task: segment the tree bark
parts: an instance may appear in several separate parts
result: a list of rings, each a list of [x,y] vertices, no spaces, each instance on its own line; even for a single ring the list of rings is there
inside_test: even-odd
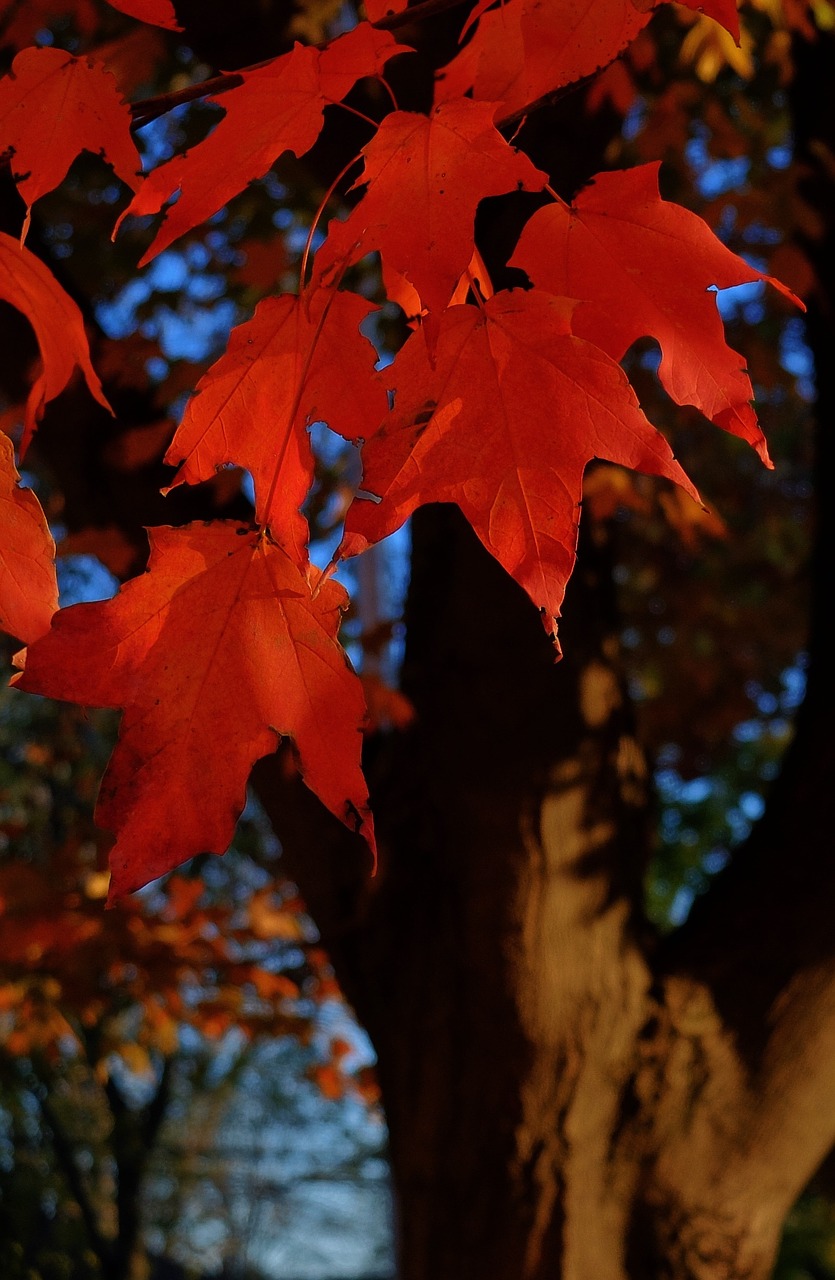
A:
[[[642,1022],[649,975],[638,944],[637,895],[644,849],[639,826],[644,797],[643,765],[627,721],[625,703],[611,660],[613,638],[600,592],[606,581],[593,548],[587,548],[566,614],[579,620],[566,639],[567,658],[558,666],[531,606],[483,551],[456,512],[435,511],[416,524],[409,652],[403,686],[416,704],[419,726],[401,762],[405,795],[386,838],[393,852],[383,871],[378,910],[399,991],[366,1017],[380,1053],[380,1074],[390,1125],[393,1167],[400,1198],[403,1276],[545,1276],[560,1256],[567,1277],[587,1254],[591,1275],[612,1276],[610,1239],[622,1233],[627,1184],[635,1170],[611,1182],[607,1150],[628,1073],[628,1050]]]
[[[566,658],[557,666],[531,607],[450,510],[440,508],[416,520],[413,616],[404,686],[419,710],[417,725],[377,777],[383,851],[378,879],[352,896],[349,843],[333,832],[333,859],[343,859],[343,889],[332,892],[329,871],[305,865],[279,812],[275,820],[292,874],[309,900],[342,981],[377,1048],[399,1209],[398,1238],[402,1279],[470,1277],[582,1280],[727,1280],[768,1275],[784,1214],[805,1177],[779,1202],[758,1169],[756,1093],[708,981],[674,965],[641,916],[640,896],[645,857],[646,777],[616,665],[612,618],[605,606],[605,549],[584,547],[565,613]],[[299,847],[309,859],[311,832],[306,821]]]

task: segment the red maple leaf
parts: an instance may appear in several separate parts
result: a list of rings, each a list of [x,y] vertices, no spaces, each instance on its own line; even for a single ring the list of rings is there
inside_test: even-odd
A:
[[[528,593],[552,631],[574,565],[583,473],[591,458],[602,458],[674,480],[698,500],[698,496],[664,439],[645,417],[621,368],[601,350],[570,332],[572,302],[535,291],[500,291],[480,309],[471,305],[452,308],[442,318],[434,370],[430,366],[422,337],[413,334],[393,363],[379,375],[394,392],[394,409],[363,450],[363,488],[381,501],[355,500],[348,512],[339,556],[355,555],[398,528],[418,505],[436,501],[457,503],[487,548]]]
[[[300,158],[315,144],[323,127],[325,106],[339,102],[360,78],[377,75],[393,54],[411,51],[395,42],[392,36],[363,24],[335,40],[323,51],[297,44],[291,51],[254,70],[241,73],[242,85],[206,102],[222,105],[226,114],[207,138],[185,154],[173,158],[151,172],[117,224],[117,230],[125,216],[155,214],[180,189],[180,198],[168,211],[155,239],[139,263],[141,267],[178,238],[216,212],[251,182],[263,176],[282,153],[289,151]]]
[[[174,8],[171,0],[108,0],[109,5],[127,15],[135,18],[143,22],[179,32],[183,28],[178,24]]]
[[[219,468],[231,462],[248,468],[254,479],[257,521],[270,527],[271,535],[300,563],[304,562],[308,528],[299,510],[311,484],[314,464],[306,427],[313,421],[323,421],[348,440],[371,434],[388,408],[384,390],[374,376],[376,350],[359,331],[359,324],[376,308],[354,293],[317,291],[309,295],[272,297],[260,302],[253,319],[233,330],[226,353],[202,376],[164,460],[173,465],[183,463],[173,483],[195,483],[211,478]]]
[[[482,14],[472,39],[450,63],[439,71],[436,96],[440,101],[471,91],[475,99],[501,104],[500,115],[511,115],[564,86],[588,76],[613,61],[648,22],[651,14],[639,12],[632,0],[597,0],[593,6],[585,0],[508,0],[497,9]]]
[[[407,7],[407,0],[365,0],[364,5],[366,16],[370,22],[376,22],[387,16],[403,12]]]
[[[32,490],[20,487],[11,440],[0,431],[0,629],[29,644],[48,631],[52,616],[58,606],[58,593],[55,566],[55,547],[41,506]]]
[[[654,10],[667,0],[596,0],[593,5],[584,0],[507,0],[491,10],[492,0],[484,0],[473,8],[464,27],[462,37],[477,20],[478,28],[459,54],[437,73],[436,102],[472,91],[474,99],[501,103],[500,115],[514,115],[561,88],[589,76],[613,62],[648,23]],[[739,41],[739,22],[735,0],[682,0],[685,5],[715,18]]]
[[[573,332],[592,341],[618,361],[639,337],[654,336],[663,350],[658,376],[676,403],[694,405],[718,425],[751,443],[769,466],[767,446],[751,404],[753,390],[741,357],[726,344],[714,289],[767,280],[794,303],[803,305],[782,283],[753,268],[723,245],[700,217],[678,205],[661,199],[658,189],[658,162],[628,170],[599,174],[570,206],[552,204],[537,211],[525,226],[510,264],[524,269],[537,287],[584,301],[575,314]]]
[[[110,409],[92,365],[81,312],[73,301],[61,288],[47,267],[15,239],[0,231],[0,296],[25,315],[32,327],[39,345],[43,366],[34,383],[27,399],[23,435],[19,452],[23,457],[47,402],[55,398],[67,385],[76,367],[80,368],[92,395],[105,408]]]
[[[345,222],[331,221],[326,241],[316,254],[312,285],[329,285],[341,278],[345,266],[378,249],[385,265],[409,279],[429,312],[424,325],[434,333],[438,315],[449,301],[474,252],[474,214],[481,199],[519,189],[538,191],[547,183],[547,175],[536,169],[527,157],[513,149],[493,126],[494,105],[461,100],[441,104],[429,116],[396,111],[385,118],[371,142],[362,150],[366,167],[354,186],[368,184],[366,193]]]
[[[17,53],[9,75],[0,80],[0,144],[11,157],[12,173],[24,200],[30,207],[41,196],[59,186],[73,162],[83,149],[103,157],[127,185],[135,190],[139,184],[140,158],[132,138],[130,110],[121,98],[114,76],[104,66],[53,48],[30,48]]]
[[[111,856],[111,899],[137,888],[199,852],[225,852],[245,802],[247,777],[253,762],[274,750],[283,735],[292,738],[303,779],[333,813],[363,836],[374,851],[373,826],[359,762],[365,707],[360,684],[335,637],[347,598],[341,586],[328,580],[314,598],[307,579],[285,553],[247,526],[218,522],[152,530],[149,571],[125,585],[113,600],[76,605],[58,612],[50,632],[24,653],[24,671],[13,679],[21,688],[86,705],[123,708],[120,736],[101,787],[96,816],[100,825],[118,835]]]
[[[683,5],[694,11],[702,13],[712,18],[725,28],[733,37],[738,45],[740,37],[739,14],[736,0],[679,0]],[[633,0],[637,8],[644,8],[648,0]],[[649,0],[653,7],[659,7],[663,0]]]
[[[388,61],[396,55],[415,52],[411,46],[396,43],[390,33],[378,30],[366,22],[360,22],[353,28],[330,42],[320,53],[320,68],[322,92],[326,100],[332,103],[340,102],[361,78],[380,76]]]

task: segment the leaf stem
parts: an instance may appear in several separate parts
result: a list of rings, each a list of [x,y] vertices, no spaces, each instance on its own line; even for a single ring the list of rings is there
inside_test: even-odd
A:
[[[479,308],[483,313],[485,304],[485,300],[481,292],[478,280],[473,274],[468,266],[466,273],[470,285],[470,289]]]
[[[478,275],[475,277],[482,297],[485,301],[494,296],[495,290],[484,260],[477,247],[474,246],[471,268],[468,268],[468,275],[473,265]]]
[[[281,470],[289,445],[305,384],[320,335],[347,265],[346,263],[341,269],[329,293],[310,344],[298,381],[292,404],[287,419],[287,428],[276,461],[274,473],[263,509],[263,522],[259,522],[260,537],[263,538],[268,532],[270,510],[277,486]]]
[[[544,190],[559,204],[566,209],[570,209],[571,205],[550,185],[546,183]]]
[[[343,168],[327,189],[317,209],[311,224],[305,244],[300,268],[299,287],[299,294],[303,291],[307,264],[314,234],[319,221],[327,205],[338,185],[349,171],[360,159],[361,155],[357,153]]]
[[[386,91],[392,103],[393,110],[397,111],[399,110],[399,106],[393,90],[384,76],[378,76],[378,81]]]
[[[332,105],[340,107],[372,126],[375,131],[379,128],[378,122],[366,114],[343,101],[334,101],[328,100],[325,105]]]

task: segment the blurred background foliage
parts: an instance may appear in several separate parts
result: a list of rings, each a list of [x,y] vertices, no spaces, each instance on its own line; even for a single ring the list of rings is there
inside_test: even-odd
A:
[[[3,953],[0,971],[0,1267],[8,1277],[138,1277],[149,1274],[150,1256],[182,1260],[194,1274],[212,1273],[225,1263],[243,1265],[256,1218],[264,1217],[256,1253],[301,1185],[330,1181],[374,1186],[379,1249],[385,1252],[387,1192],[379,1154],[384,1137],[367,1045],[352,1021],[294,888],[276,876],[274,841],[254,803],[240,821],[234,848],[222,859],[201,858],[110,910],[102,909],[108,885],[105,836],[93,826],[92,811],[99,777],[115,737],[115,716],[18,696],[6,689],[0,696],[0,919]],[[282,1232],[299,1246],[299,1222]]]
[[[152,1259],[168,1258],[169,1274],[233,1274],[386,1276],[391,1269],[383,1134],[367,1043],[350,1019],[295,888],[282,880],[275,841],[253,803],[225,860],[199,860],[106,913],[106,838],[92,825],[92,804],[116,727],[111,713],[86,713],[5,691],[0,698],[0,1268],[12,1280],[148,1276]],[[656,778],[658,836],[648,884],[647,914],[659,930],[676,923],[759,815],[803,692],[808,588],[812,365],[799,316],[761,286],[745,286],[720,297],[731,346],[745,352],[775,467],[766,471],[749,449],[666,400],[656,378],[657,348],[645,342],[628,354],[629,371],[647,414],[667,435],[704,496],[705,510],[656,481],[599,463],[587,472],[585,515],[614,546],[624,648],[640,729]],[[287,155],[200,228],[136,272],[152,220],[133,219],[110,245],[110,227],[126,193],[100,159],[82,155],[61,187],[38,203],[29,240],[84,309],[97,367],[116,411],[116,421],[67,396],[44,423],[26,465],[59,542],[63,602],[106,595],[145,566],[144,525],[249,512],[249,477],[231,468],[194,493],[158,494],[172,473],[160,460],[189,393],[238,323],[270,292],[296,289],[307,234],[345,155],[343,114],[302,163]],[[605,159],[611,167],[662,159],[662,192],[701,213],[729,246],[804,295],[815,285],[796,238],[811,216],[798,191],[790,112],[793,37],[835,24],[829,0],[746,0],[739,48],[710,20],[677,6],[664,6],[624,56],[584,91],[590,120],[606,112],[616,123]],[[99,0],[0,0],[0,70],[29,42],[105,59],[130,101],[153,98],[282,50],[296,37],[315,42],[352,24],[358,13],[343,0],[240,0],[232,21],[227,5],[177,3],[190,39],[135,23]],[[411,712],[394,687],[402,644],[401,607],[408,575],[408,537],[345,576],[356,598],[343,637],[371,692],[374,731],[395,732]],[[835,1278],[835,1214],[824,1176],[791,1216],[778,1269],[780,1280]],[[324,564],[358,477],[356,454],[327,436],[309,505],[314,555]],[[148,168],[205,137],[221,108],[196,101],[162,114],[136,132]],[[28,327],[4,308],[0,379],[0,426],[14,436],[34,351]],[[305,1183],[368,1189],[361,1212],[323,1199],[319,1216],[293,1197]],[[369,334],[386,360],[407,332],[401,312],[387,302]],[[24,210],[2,174],[0,226],[16,234]],[[380,291],[376,267],[357,267],[350,285],[372,297]],[[401,103],[411,106],[414,89],[400,59],[391,70]],[[377,85],[356,90],[358,104],[374,115]],[[263,1252],[267,1237],[286,1243],[283,1256]]]

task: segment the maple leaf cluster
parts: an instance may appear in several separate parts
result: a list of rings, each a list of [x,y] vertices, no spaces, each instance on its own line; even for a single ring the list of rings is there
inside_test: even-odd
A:
[[[539,101],[611,64],[645,27],[656,4],[636,1],[478,0],[465,23],[466,44],[436,76],[434,102],[425,113],[400,110],[394,101],[359,154],[347,157],[340,181],[361,165],[347,218],[333,218],[310,263],[315,223],[302,262],[298,292],[266,297],[197,384],[164,460],[179,468],[171,486],[208,481],[229,464],[249,469],[254,485],[254,523],[217,522],[151,529],[148,568],[110,600],[58,609],[51,536],[34,494],[19,486],[11,442],[0,436],[0,625],[27,644],[15,682],[21,689],[123,712],[120,737],[102,784],[96,816],[113,833],[111,897],[127,893],[199,852],[224,852],[231,840],[253,762],[290,738],[302,777],[332,813],[374,847],[373,823],[360,761],[365,708],[362,688],[338,642],[347,592],[310,563],[304,505],[315,475],[309,428],[316,421],[361,449],[363,476],[333,562],[357,555],[399,528],[423,503],[455,502],[489,551],[527,592],[553,639],[575,557],[584,470],[596,457],[667,479],[698,501],[696,489],[643,411],[619,361],[638,338],[653,337],[661,348],[660,380],[670,397],[747,442],[770,465],[743,359],[726,344],[715,290],[764,279],[796,303],[790,291],[728,250],[696,215],[660,197],[657,164],[600,174],[569,205],[506,135]],[[80,149],[100,154],[134,194],[118,219],[164,214],[140,267],[212,216],[285,153],[306,156],[320,138],[326,114],[367,77],[382,83],[388,61],[412,52],[391,34],[407,6],[368,0],[365,21],[320,47],[303,46],[225,79],[212,99],[225,113],[205,140],[142,175],[130,128],[150,116],[126,107],[106,66],[54,49],[22,49],[0,87],[0,142],[27,207],[60,184]],[[0,295],[29,318],[40,346],[42,369],[30,390],[18,455],[23,458],[43,410],[79,369],[95,399],[107,403],[90,359],[80,312],[42,262],[26,248],[22,240],[0,235]],[[543,202],[523,228],[508,264],[527,275],[528,287],[494,291],[475,238],[476,213],[483,199],[538,192]],[[386,298],[402,307],[414,331],[385,368],[360,328],[380,307],[343,286],[350,269],[378,253]],[[114,1],[114,7],[146,23],[177,29],[168,0]],[[686,1],[739,37],[734,0]],[[223,725],[223,760],[207,759],[206,744]]]

